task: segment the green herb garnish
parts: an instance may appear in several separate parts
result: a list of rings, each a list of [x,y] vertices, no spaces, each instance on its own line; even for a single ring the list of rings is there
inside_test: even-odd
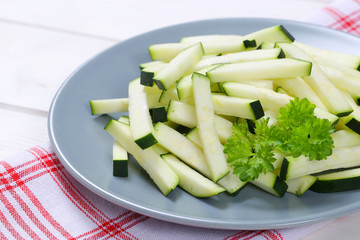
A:
[[[225,144],[224,153],[227,154],[227,161],[234,169],[234,173],[243,181],[250,181],[256,179],[260,173],[275,170],[272,163],[276,160],[272,151],[276,150],[295,157],[298,157],[303,154],[311,160],[320,160],[325,159],[332,154],[333,142],[331,135],[334,131],[334,127],[332,126],[331,122],[326,119],[319,119],[314,114],[315,105],[310,103],[306,98],[300,100],[296,98],[284,107],[280,109],[280,113],[277,119],[278,121],[276,125],[268,126],[269,119],[262,119],[255,123],[255,134],[250,133],[247,123],[234,123],[233,128],[233,133]]]

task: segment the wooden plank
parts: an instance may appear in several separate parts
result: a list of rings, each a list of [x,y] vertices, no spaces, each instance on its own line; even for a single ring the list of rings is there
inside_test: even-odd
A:
[[[47,111],[54,95],[64,80],[80,65],[91,57],[116,43],[113,41],[93,38],[31,27],[14,24],[0,22],[0,62],[0,66],[7,66],[5,67],[0,67],[1,84],[0,93],[0,103],[4,103],[37,109]]]
[[[153,29],[180,23],[205,19],[218,18],[247,17],[262,17],[290,19],[297,20],[323,7],[327,4],[334,1],[330,0],[318,0],[314,1],[304,0],[291,1],[285,0],[259,1],[242,1],[234,0],[220,1],[216,0],[200,1],[183,0],[179,1],[155,0],[154,1],[142,0],[133,1],[129,0],[108,0],[104,1],[94,0],[55,1],[39,0],[24,0],[10,1],[2,0],[1,3],[0,13],[1,19],[14,22],[30,24],[47,28],[53,28],[64,31],[106,38],[122,40]]]
[[[35,110],[27,109],[0,104],[0,150],[0,161],[12,155],[42,143],[48,140],[47,127],[47,113]]]

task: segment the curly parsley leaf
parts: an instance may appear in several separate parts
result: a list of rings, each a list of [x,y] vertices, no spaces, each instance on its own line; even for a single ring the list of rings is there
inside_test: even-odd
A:
[[[227,160],[230,166],[234,167],[234,174],[238,175],[241,181],[248,181],[256,179],[260,173],[274,170],[272,163],[275,159],[272,152],[273,148],[270,143],[271,141],[263,140],[268,138],[269,134],[267,126],[269,119],[266,120],[261,120],[260,123],[256,123],[255,131],[258,135],[251,134],[249,130],[246,122],[238,123],[233,125],[233,133],[225,144],[224,153],[228,156]]]
[[[285,107],[280,109],[277,125],[268,126],[269,119],[262,119],[255,123],[255,134],[250,133],[248,126],[245,122],[233,124],[233,133],[224,145],[224,153],[228,156],[227,161],[234,169],[234,173],[243,181],[250,181],[256,179],[260,173],[265,173],[274,170],[272,163],[276,160],[273,153],[274,150],[280,150],[286,154],[298,157],[303,154],[311,159],[321,160],[332,154],[333,142],[331,135],[334,131],[333,125],[326,119],[320,119],[314,116],[315,105],[310,103],[307,99],[300,99],[296,98]]]

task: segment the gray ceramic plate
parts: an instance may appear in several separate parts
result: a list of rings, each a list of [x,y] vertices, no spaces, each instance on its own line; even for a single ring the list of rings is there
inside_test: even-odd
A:
[[[238,19],[219,19],[195,22],[173,26],[146,33],[123,42],[98,55],[82,66],[66,80],[54,98],[49,115],[49,135],[54,148],[63,165],[72,175],[89,189],[112,202],[129,209],[156,218],[177,223],[201,227],[225,229],[260,229],[281,228],[301,225],[338,217],[360,208],[360,191],[329,194],[317,194],[310,191],[300,197],[289,194],[280,199],[251,186],[247,187],[235,197],[231,197],[224,193],[208,199],[197,199],[179,189],[172,192],[168,197],[164,197],[146,174],[134,161],[130,161],[129,178],[112,177],[112,138],[103,128],[111,116],[91,116],[88,101],[92,99],[127,97],[127,83],[139,75],[139,64],[150,60],[147,49],[150,44],[176,41],[185,36],[204,34],[245,34],[273,25],[282,24],[300,41],[317,46],[360,55],[360,39],[351,35],[321,27],[303,23],[284,20],[241,18]]]

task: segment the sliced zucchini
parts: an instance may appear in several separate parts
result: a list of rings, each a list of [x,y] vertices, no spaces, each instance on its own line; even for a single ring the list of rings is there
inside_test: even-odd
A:
[[[156,66],[157,65],[161,65],[165,62],[159,61],[151,61],[147,62],[140,64],[139,65],[140,70],[144,69],[148,67]]]
[[[358,134],[360,134],[360,111],[359,107],[356,103],[354,99],[351,97],[349,93],[342,91],[343,95],[348,103],[352,107],[353,111],[351,114],[342,118],[343,121],[348,128],[352,130]]]
[[[260,188],[278,197],[283,197],[286,192],[288,187],[285,181],[281,180],[276,174],[271,172],[267,172],[266,174],[262,173],[263,174],[259,174],[259,177],[251,182],[251,183]]]
[[[233,173],[233,169],[230,167],[229,166],[230,171],[227,175],[220,179],[217,183],[218,184],[226,189],[227,193],[228,193],[232,196],[236,196],[247,184],[247,182],[242,182],[238,176],[237,176]]]
[[[128,98],[115,98],[111,99],[89,100],[92,115],[105,114],[121,112],[127,112],[128,110],[128,105],[129,103]]]
[[[311,56],[316,58],[317,57],[325,58],[334,61],[339,64],[348,66],[349,67],[357,70],[360,71],[360,56],[349,54],[338,52],[333,51],[315,47],[303,43],[297,42],[293,43]]]
[[[190,128],[194,128],[198,125],[196,117],[195,107],[181,102],[175,101],[171,101],[168,108],[167,114],[167,118],[171,121]],[[227,138],[231,136],[232,132],[232,122],[223,118],[219,116],[215,115],[215,124],[216,130],[221,142],[224,143],[227,139]]]
[[[358,189],[360,189],[360,168],[356,168],[354,169],[346,170],[317,176],[317,181],[311,186],[310,190],[320,193],[325,193],[340,192],[353,190]]]
[[[246,62],[264,60],[283,58],[284,56],[283,51],[279,48],[275,49],[257,50],[255,50],[239,52],[235,53],[231,53],[219,56],[215,56],[210,58],[206,58],[199,61],[192,69],[193,72],[215,64],[233,63]]]
[[[201,142],[199,135],[198,128],[196,127],[192,129],[186,134],[186,138],[187,138],[192,142],[197,145],[197,146],[202,147]]]
[[[116,120],[110,120],[108,124],[106,125],[105,130],[112,136],[132,155],[143,169],[148,173],[150,177],[160,189],[162,193],[166,196],[177,186],[179,182],[179,178],[177,175],[164,161],[152,148],[149,148],[144,150],[139,147],[134,141],[129,125],[123,123]]]
[[[122,116],[117,120],[128,125],[130,124],[130,120],[128,116]]]
[[[273,42],[262,42],[258,47],[257,49],[273,49],[275,47],[275,43]],[[285,53],[284,56],[285,58]]]
[[[322,65],[320,65],[320,67],[337,88],[341,89],[348,92],[349,93],[354,97],[359,98],[360,96],[360,78],[356,78],[341,71],[335,68]]]
[[[285,94],[278,93],[268,89],[255,87],[250,85],[237,82],[226,82],[222,84],[223,91],[229,96],[250,99],[256,99],[260,100],[261,104],[265,109],[270,110],[274,112],[279,112],[280,108],[283,107],[290,102],[293,98]]]
[[[220,186],[224,187],[229,194],[233,196],[237,195],[245,186],[248,182],[242,182],[239,177],[234,174],[233,171],[232,167],[229,166],[229,170],[231,171],[217,182]],[[198,128],[193,128],[186,136],[189,140],[201,148],[202,148],[202,146],[199,135]]]
[[[176,86],[179,100],[182,100],[193,96],[192,81],[192,76],[193,72],[190,73],[179,80]],[[199,73],[204,74],[211,69],[215,68],[216,67],[221,65],[219,64],[214,64],[216,65],[211,65],[197,71]],[[213,89],[214,84],[217,88],[218,90],[218,85],[215,83],[213,83],[212,85]]]
[[[287,192],[293,193],[299,197],[302,195],[316,182],[317,178],[317,177],[309,175],[306,175],[304,176],[288,180],[286,182],[288,186]]]
[[[294,42],[295,39],[284,26],[280,25],[276,25],[276,26],[269,27],[249,34],[244,36],[244,38],[251,39],[255,39],[258,45],[259,45],[264,42]]]
[[[223,151],[216,129],[215,124],[215,118],[210,86],[210,80],[204,75],[197,73],[192,74],[193,88],[193,93],[195,104],[195,109],[200,138],[205,158],[211,173],[211,179],[216,182],[230,172]]]
[[[310,76],[304,76],[304,79],[316,93],[329,111],[331,113],[340,117],[348,115],[352,112],[352,108],[350,106],[346,101],[344,97],[340,91],[325,75],[317,64],[313,63],[312,71]],[[277,43],[276,46],[282,48],[286,55],[290,57],[302,59],[308,61],[313,61],[311,57],[293,44],[287,43]]]
[[[194,44],[198,44],[200,43],[203,47],[204,53],[206,55],[216,55],[226,53],[231,53],[236,52],[243,51],[249,48],[256,47],[256,40],[226,40],[224,41],[212,41],[198,42]],[[195,43],[165,43],[163,44],[157,44],[149,46],[149,50],[152,60],[160,60],[165,62],[169,62],[180,54],[180,52]]]
[[[161,145],[188,165],[196,170],[205,176],[210,178],[211,176],[210,171],[208,167],[202,150],[198,146],[193,143],[180,133],[164,124],[160,122],[155,124],[154,128],[156,137]]]
[[[166,107],[155,107],[157,108],[152,108],[148,111],[150,111],[151,118],[153,123],[162,122],[167,122],[167,112],[165,108]]]
[[[221,114],[225,115],[232,116],[254,120],[261,118],[264,114],[262,106],[259,100],[243,99],[244,98],[233,97],[222,95],[214,95],[213,93],[212,98],[213,102],[214,110],[216,114]]]
[[[285,89],[288,93],[288,95],[295,96],[299,97],[300,99],[303,98],[307,98],[310,102],[314,104],[319,108],[324,110],[327,111],[326,107],[319,97],[310,86],[306,83],[304,79],[300,77],[296,77],[298,78],[288,79],[275,79],[273,80],[276,85],[280,86]]]
[[[245,80],[267,79],[286,78],[293,78],[301,76],[309,76],[311,72],[312,64],[311,62],[297,59],[283,58],[285,59],[261,60],[261,61],[237,63],[225,64],[211,70],[207,72],[207,76],[211,79],[212,82],[237,82]]]
[[[178,80],[183,77],[186,72],[200,60],[204,54],[204,51],[201,43],[198,43],[187,48],[180,52],[175,58],[170,61],[168,65],[167,65],[154,76],[154,80],[157,86],[161,89],[165,90],[169,88]]]
[[[146,87],[140,84],[140,79],[138,78],[129,83],[129,117],[131,121],[130,127],[131,129],[132,135],[136,143],[143,149],[147,148],[157,143],[157,141],[154,136],[153,132],[153,128],[151,116],[150,116],[146,93],[145,89]]]
[[[122,177],[127,177],[128,175],[128,154],[125,148],[122,147],[119,142],[115,140],[113,144],[113,176]]]
[[[163,90],[159,98],[159,103],[163,105],[168,106],[169,102],[172,100],[179,100],[178,93],[176,87],[176,86],[174,83],[169,89],[165,90]]]
[[[334,148],[339,148],[350,147],[358,145],[360,145],[360,135],[356,133],[349,129],[345,129],[334,132],[332,135],[333,141],[334,139]]]
[[[281,107],[285,107],[293,98],[287,95],[275,92],[274,91],[262,88],[256,88],[256,87],[240,83],[232,82],[227,82],[221,85],[227,95],[245,98],[250,98],[259,99],[264,108],[278,113]],[[324,118],[328,119],[331,123],[336,124],[338,117],[325,111],[321,109],[316,107],[313,114],[319,118]]]
[[[332,155],[325,160],[319,160],[321,161],[314,160],[310,161],[308,157],[302,156],[297,158],[291,157],[286,157],[283,161],[281,167],[280,175],[281,179],[287,180],[290,179],[311,174],[323,172],[329,170],[343,168],[355,167],[360,165],[360,146],[355,146],[351,147],[334,149]]]
[[[169,62],[175,57],[183,50],[190,46],[192,44],[182,43],[165,43],[161,44],[154,44],[150,46],[149,46],[148,50],[152,60],[156,60],[165,62]]]
[[[188,166],[181,161],[172,154],[164,154],[160,156],[165,160],[165,161],[174,171],[178,175],[180,179],[179,186],[187,192],[196,197],[209,197],[217,195],[220,193],[225,191],[225,189],[207,178],[203,176]]]
[[[168,64],[160,61],[156,61],[154,62],[158,62],[158,64],[152,65],[145,68],[141,70],[140,77],[140,83],[143,85],[152,87],[154,82],[153,79],[154,77],[156,73],[157,73],[165,67]]]
[[[283,88],[284,87],[278,86],[275,91],[275,92],[288,95],[290,94]]]

